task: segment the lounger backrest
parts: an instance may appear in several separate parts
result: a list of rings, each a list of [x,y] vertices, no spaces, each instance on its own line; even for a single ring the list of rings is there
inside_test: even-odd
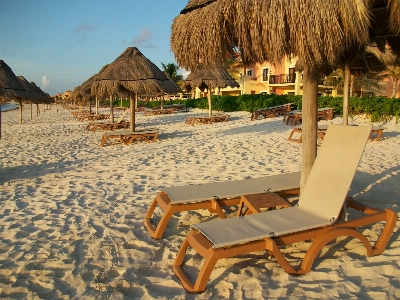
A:
[[[302,189],[298,207],[312,214],[327,220],[336,220],[339,214],[349,189],[371,130],[371,126],[354,126],[330,125],[328,129],[304,188]]]

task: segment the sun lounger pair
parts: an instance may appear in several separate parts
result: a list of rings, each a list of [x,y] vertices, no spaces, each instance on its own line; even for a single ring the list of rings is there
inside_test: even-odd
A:
[[[206,115],[202,116],[197,116],[187,117],[185,121],[185,124],[192,125],[192,126],[196,124],[211,124],[217,122],[224,122],[228,121],[229,116],[224,114],[218,114],[216,115],[210,116]]]
[[[134,141],[138,139],[141,139],[148,142],[152,142],[157,140],[159,132],[158,130],[149,130],[135,131],[133,132],[129,130],[119,130],[117,131],[106,131],[102,137],[101,141],[100,142],[100,146],[103,147],[105,143],[108,139],[112,139],[115,138],[120,140],[124,145],[128,145],[132,143]]]
[[[105,120],[110,118],[110,115],[106,114],[86,114],[82,115],[78,115],[77,118],[78,121],[82,121],[89,120],[87,121],[101,120]]]
[[[286,121],[286,124],[295,126],[302,121],[302,112],[301,110],[297,110],[289,113],[284,117],[283,121]],[[334,115],[334,109],[332,108],[319,108],[317,112],[317,120],[332,120]]]
[[[298,126],[293,129],[289,135],[288,140],[289,141],[299,143],[303,142],[302,141],[302,126]],[[381,139],[383,132],[384,129],[386,129],[385,127],[377,126],[373,126],[370,133],[369,140],[374,141],[378,141]],[[328,128],[328,125],[319,125],[317,131],[317,135],[320,142],[324,139],[326,132]],[[358,126],[356,125],[348,125],[351,126]],[[299,134],[298,138],[295,136]]]
[[[145,226],[151,237],[158,239],[161,238],[169,221],[173,214],[184,211],[204,209],[208,209],[210,212],[217,213],[220,218],[226,218],[222,209],[223,207],[239,205],[241,199],[241,195],[262,193],[266,191],[273,192],[285,197],[299,194],[300,178],[300,172],[295,172],[244,180],[228,181],[222,182],[194,185],[171,187],[162,187],[149,208],[144,221]],[[165,211],[157,225],[155,221],[154,211],[158,207]]]
[[[256,120],[261,116],[265,118],[273,118],[279,115],[284,115],[288,114],[291,110],[291,105],[294,103],[286,103],[288,104],[279,105],[261,109],[256,110],[252,112],[251,117],[251,121]]]
[[[205,291],[208,279],[215,265],[219,259],[236,256],[256,251],[268,251],[288,274],[301,275],[310,271],[315,259],[322,248],[336,238],[347,236],[358,239],[365,247],[369,256],[377,255],[383,252],[394,229],[397,219],[396,213],[390,209],[380,210],[366,206],[347,197],[348,192],[367,140],[371,131],[371,126],[353,126],[331,125],[327,131],[323,144],[300,196],[297,206],[247,215],[237,218],[231,218],[215,220],[194,225],[194,229],[189,232],[178,253],[173,269],[185,289],[190,293],[200,293]],[[299,267],[294,267],[288,263],[278,247],[311,240],[311,244]],[[192,282],[186,274],[183,268],[186,251],[190,247],[204,259],[196,280]],[[369,241],[357,228],[374,224],[382,221],[386,222],[383,230],[375,245],[371,245]],[[341,219],[341,212],[344,205],[348,208],[357,210],[366,214],[354,219],[346,220]],[[178,194],[187,194],[186,198],[180,195],[182,205],[186,205],[191,200],[189,187],[182,187]],[[179,203],[171,204],[171,200],[165,200],[165,207],[179,206]],[[212,207],[212,200],[208,199],[209,207],[218,210],[217,201]],[[162,197],[169,198],[167,191],[158,194]],[[203,197],[199,195],[197,204],[201,206]],[[147,215],[144,223],[148,224]],[[189,203],[195,207],[195,203]]]
[[[128,127],[129,126],[129,122],[125,122],[124,118],[130,110],[128,107],[123,113],[117,120],[116,122],[112,123],[108,120],[101,120],[97,121],[89,122],[86,128],[87,131],[91,131],[96,132],[97,129],[110,130],[110,131],[118,129],[124,129]]]
[[[160,115],[169,114],[173,114],[175,110],[172,108],[168,109],[160,109],[146,110],[143,115],[145,116]]]

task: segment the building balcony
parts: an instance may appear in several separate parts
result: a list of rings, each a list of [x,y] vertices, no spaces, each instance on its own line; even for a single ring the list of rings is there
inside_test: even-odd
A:
[[[278,75],[270,75],[269,78],[269,84],[282,84],[295,83],[296,78],[296,74],[282,74]]]

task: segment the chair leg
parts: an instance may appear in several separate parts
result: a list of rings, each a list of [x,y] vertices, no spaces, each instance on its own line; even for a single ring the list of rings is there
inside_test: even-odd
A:
[[[396,213],[392,210],[388,209],[385,209],[386,215],[386,221],[384,229],[381,234],[378,240],[373,248],[373,254],[371,255],[377,255],[382,253],[385,249],[393,232],[395,226],[398,218]]]
[[[204,256],[204,261],[196,280],[194,284],[191,280],[187,277],[182,268],[184,258],[187,250],[190,246],[194,246],[195,249],[196,246],[190,244],[196,242],[193,237],[194,231],[190,231],[188,234],[179,251],[173,266],[173,270],[175,274],[180,280],[184,288],[187,292],[192,294],[205,292],[207,283],[213,269],[219,258],[217,254],[213,250],[205,255]]]
[[[358,238],[362,242],[365,247],[367,251],[368,255],[372,255],[373,251],[371,246],[369,242],[365,236],[354,228],[344,227],[335,227],[325,231],[320,235],[316,238],[308,250],[304,258],[300,268],[293,275],[302,275],[307,273],[311,271],[312,266],[318,254],[326,244],[335,239],[342,236],[350,236],[354,238]]]
[[[162,236],[169,221],[175,211],[174,211],[170,205],[166,205],[163,215],[160,220],[156,227],[155,227],[151,221],[151,219],[153,216],[154,211],[158,204],[157,197],[161,197],[161,195],[157,195],[148,210],[144,220],[144,224],[146,228],[149,233],[149,235],[155,239],[159,239],[163,237]]]

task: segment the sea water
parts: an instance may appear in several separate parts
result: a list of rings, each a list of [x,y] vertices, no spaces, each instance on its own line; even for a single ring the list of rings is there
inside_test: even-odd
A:
[[[8,103],[0,105],[1,109],[2,112],[11,110],[19,108],[18,107],[18,105],[14,103]]]

